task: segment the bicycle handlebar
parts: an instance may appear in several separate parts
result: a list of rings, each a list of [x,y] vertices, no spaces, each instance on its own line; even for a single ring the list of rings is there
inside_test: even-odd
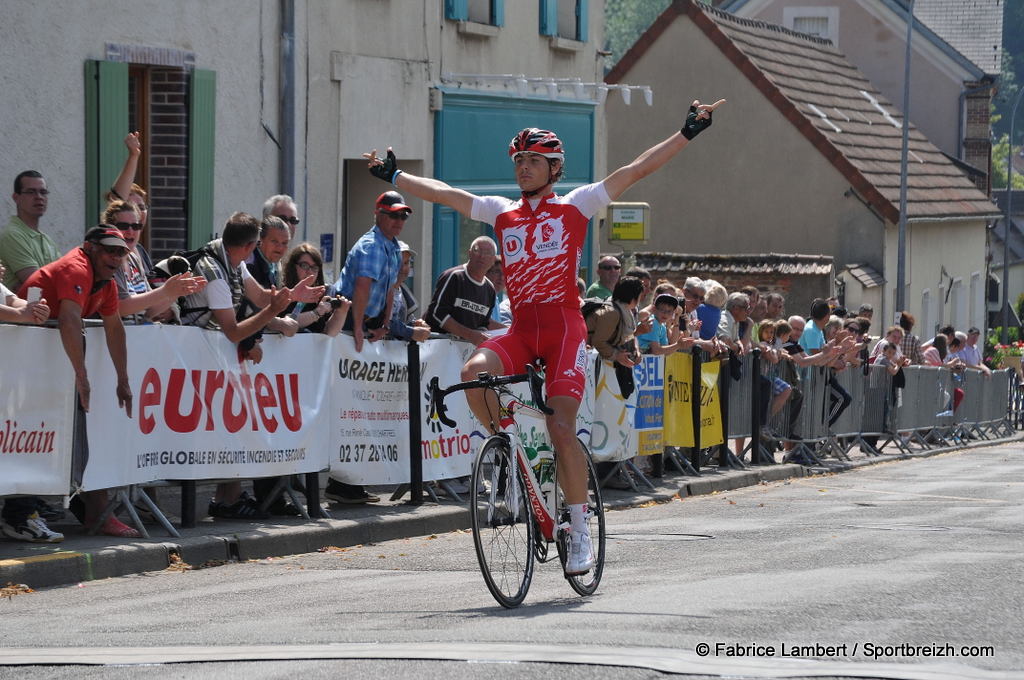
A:
[[[532,365],[527,364],[526,373],[504,376],[493,376],[485,372],[479,373],[476,380],[461,382],[442,389],[436,376],[431,379],[428,389],[430,396],[430,417],[437,416],[441,422],[450,427],[455,428],[457,424],[447,416],[447,408],[444,404],[444,398],[451,393],[468,389],[485,388],[494,388],[529,381],[531,394],[536,407],[543,413],[550,415],[554,413],[545,403],[542,393],[543,379]]]

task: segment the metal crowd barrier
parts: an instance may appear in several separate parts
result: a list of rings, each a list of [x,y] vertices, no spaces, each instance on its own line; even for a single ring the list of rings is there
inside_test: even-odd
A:
[[[832,369],[819,366],[791,370],[781,362],[776,364],[758,357],[756,353],[742,357],[743,378],[734,382],[724,369],[722,382],[729,382],[724,401],[727,438],[751,440],[743,452],[751,451],[751,463],[774,462],[773,452],[783,449],[786,460],[823,465],[826,459],[850,460],[850,453],[857,449],[865,455],[878,455],[889,445],[901,453],[963,443],[969,439],[986,439],[1012,435],[1015,429],[1024,429],[1024,385],[1019,384],[1012,370],[994,371],[990,377],[972,368],[958,373],[944,367],[904,366],[902,388],[884,366],[851,367],[835,373],[835,382],[851,396],[850,404],[829,427],[829,413],[833,398],[829,382]],[[773,380],[780,377],[791,385],[792,393],[780,410],[772,414]],[[953,409],[955,389],[964,389],[964,398],[955,413]]]

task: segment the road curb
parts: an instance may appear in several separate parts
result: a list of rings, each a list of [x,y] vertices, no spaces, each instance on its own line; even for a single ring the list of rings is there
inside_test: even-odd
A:
[[[345,547],[468,529],[470,525],[469,511],[463,506],[426,503],[420,506],[397,505],[374,508],[379,513],[356,518],[314,520],[303,524],[270,526],[248,526],[243,530],[233,531],[219,527],[212,533],[146,543],[131,543],[76,551],[70,550],[0,560],[0,584],[21,583],[36,589],[166,569],[178,560],[194,567],[212,566],[228,562],[314,552],[328,546]],[[1000,440],[984,440],[953,448],[932,449],[908,454],[886,455],[850,462],[833,463],[826,467],[807,467],[795,464],[780,464],[740,470],[705,468],[701,477],[684,479],[639,493],[605,490],[605,505],[612,510],[667,502],[675,498],[724,492],[768,482],[832,472],[842,472],[885,462],[928,457],[949,452],[1010,443],[1024,439],[1024,433]]]

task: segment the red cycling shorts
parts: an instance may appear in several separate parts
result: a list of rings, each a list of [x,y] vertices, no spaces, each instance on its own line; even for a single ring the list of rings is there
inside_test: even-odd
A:
[[[523,373],[526,365],[541,357],[545,361],[546,396],[569,396],[580,402],[583,397],[586,374],[586,326],[578,307],[547,304],[525,306],[516,310],[511,327],[506,334],[486,341],[479,346],[491,350],[502,360],[504,372],[508,374]]]

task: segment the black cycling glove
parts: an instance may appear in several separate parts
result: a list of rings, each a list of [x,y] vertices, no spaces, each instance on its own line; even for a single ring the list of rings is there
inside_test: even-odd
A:
[[[707,111],[707,117],[698,117],[698,110],[697,106],[691,105],[684,124],[680,131],[687,140],[691,140],[701,132],[712,125],[711,111]]]
[[[397,160],[392,150],[389,149],[382,165],[374,165],[369,168],[370,173],[376,177],[382,180],[393,184],[396,177],[401,172],[397,167]]]

